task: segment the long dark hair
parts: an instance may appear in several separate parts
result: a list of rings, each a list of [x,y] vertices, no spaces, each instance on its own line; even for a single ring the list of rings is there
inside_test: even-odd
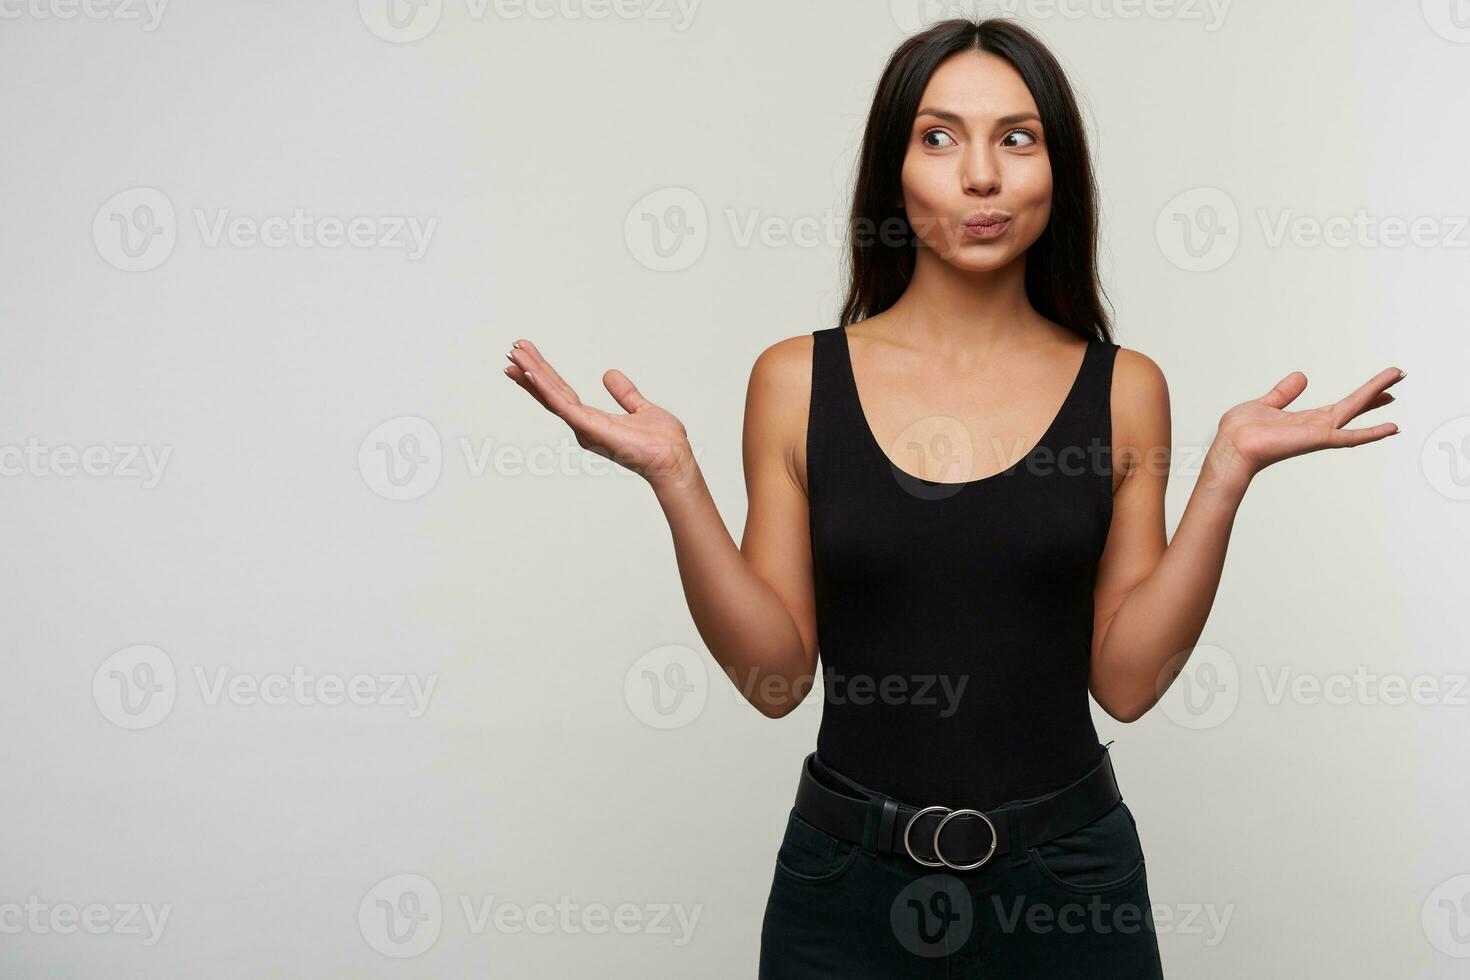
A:
[[[863,140],[849,226],[849,289],[839,320],[843,326],[882,312],[895,304],[913,275],[917,240],[903,210],[894,203],[902,198],[901,173],[913,122],[929,79],[944,59],[964,50],[982,50],[1002,57],[1018,71],[1036,101],[1045,132],[1054,183],[1049,224],[1026,253],[1025,286],[1028,299],[1039,314],[1085,337],[1112,342],[1110,322],[1101,302],[1103,293],[1096,266],[1097,219],[1096,187],[1081,117],[1070,86],[1058,61],[1036,36],[1015,22],[998,18],[973,21],[961,18],[942,21],[902,42],[891,57],[877,86]]]

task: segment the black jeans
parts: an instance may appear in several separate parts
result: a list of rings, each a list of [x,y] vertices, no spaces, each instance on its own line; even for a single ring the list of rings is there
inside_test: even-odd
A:
[[[997,978],[1012,980],[1161,980],[1163,973],[1147,886],[1144,856],[1132,811],[1122,801],[1090,824],[1041,844],[996,857],[971,872],[926,868],[904,855],[879,854],[807,824],[792,808],[779,852],[762,928],[759,973],[760,980],[854,980],[858,978]],[[1046,796],[1008,802],[1031,802]]]

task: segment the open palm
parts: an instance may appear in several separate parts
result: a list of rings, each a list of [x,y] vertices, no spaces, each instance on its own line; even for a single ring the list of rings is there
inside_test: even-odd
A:
[[[691,456],[685,428],[674,415],[645,399],[625,374],[615,369],[603,373],[603,384],[627,414],[610,413],[582,403],[574,390],[558,374],[529,340],[517,340],[507,355],[512,363],[505,373],[574,431],[578,445],[636,472],[653,483],[683,477]]]
[[[1216,442],[1229,465],[1248,476],[1279,460],[1321,449],[1350,447],[1376,441],[1399,431],[1396,424],[1388,422],[1369,427],[1348,429],[1343,426],[1365,412],[1393,402],[1394,398],[1386,389],[1404,378],[1404,371],[1387,367],[1346,397],[1330,405],[1288,412],[1284,409],[1305,390],[1307,379],[1301,371],[1291,373],[1263,396],[1233,407],[1221,417]]]

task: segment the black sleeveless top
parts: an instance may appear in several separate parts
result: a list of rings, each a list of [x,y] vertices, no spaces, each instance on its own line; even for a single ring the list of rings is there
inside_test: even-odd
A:
[[[1117,345],[1090,339],[1075,381],[1048,430],[1022,460],[996,475],[959,484],[925,481],[894,466],[870,429],[859,402],[845,330],[841,326],[815,330],[807,448],[807,471],[816,614],[825,698],[816,751],[826,764],[858,783],[913,805],[985,808],[1050,792],[1078,778],[1100,760],[1102,751],[1090,716],[1088,682],[1093,623],[1093,584],[1112,515],[1110,389]]]

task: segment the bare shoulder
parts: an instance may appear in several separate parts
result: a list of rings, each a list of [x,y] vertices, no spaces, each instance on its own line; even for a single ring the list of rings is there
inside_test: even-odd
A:
[[[1111,392],[1113,440],[1115,454],[1125,470],[1132,471],[1143,454],[1168,454],[1170,443],[1170,415],[1169,394],[1165,375],[1157,363],[1142,352],[1121,346],[1115,356]]]
[[[757,356],[751,369],[747,393],[747,424],[757,415],[775,420],[802,421],[804,428],[804,412],[809,403],[812,369],[814,338],[810,333],[784,339],[768,346]],[[801,413],[793,414],[794,409],[800,409]]]
[[[751,370],[751,387],[775,387],[788,388],[796,382],[810,382],[814,337],[809,333],[783,339],[768,346],[757,356]]]
[[[800,482],[805,467],[804,450],[811,389],[814,337],[808,333],[783,339],[768,346],[757,356],[751,368],[746,398],[744,425],[744,451],[748,469],[757,459],[775,456],[786,459],[789,472]]]
[[[1152,406],[1156,408],[1161,404],[1167,411],[1168,399],[1168,389],[1163,371],[1155,361],[1140,351],[1120,346],[1115,356],[1112,391],[1115,407],[1119,402],[1136,407]]]

